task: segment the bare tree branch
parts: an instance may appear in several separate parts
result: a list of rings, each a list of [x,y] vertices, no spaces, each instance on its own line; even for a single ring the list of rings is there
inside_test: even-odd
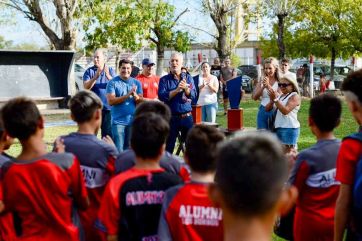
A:
[[[217,36],[210,33],[204,29],[199,28],[185,23],[181,24],[183,25],[199,31],[203,32],[216,39],[217,39]]]

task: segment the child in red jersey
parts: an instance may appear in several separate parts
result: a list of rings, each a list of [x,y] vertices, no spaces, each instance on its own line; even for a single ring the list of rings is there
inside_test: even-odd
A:
[[[359,160],[361,159],[362,151],[362,145],[359,140],[351,138],[345,138],[342,142],[337,161],[337,170],[336,179],[341,182],[340,189],[336,205],[335,224],[335,241],[342,241],[344,236],[345,229],[350,225],[350,221],[355,222],[353,219],[362,219],[362,217],[355,217],[352,206],[354,206],[353,197],[356,193],[353,192],[354,186],[356,181],[359,177],[356,176],[357,165],[359,165]],[[362,69],[349,74],[342,84],[342,90],[346,98],[349,109],[359,126],[359,135],[362,130]],[[362,227],[354,228],[354,223],[347,234],[347,240],[350,240],[350,235],[355,232],[357,236],[356,240],[362,240]]]
[[[65,136],[60,137],[65,145],[65,151],[72,153],[78,158],[87,189],[90,201],[90,205],[88,209],[84,211],[79,211],[81,222],[85,237],[82,236],[81,240],[90,241],[97,241],[102,240],[101,233],[94,227],[103,192],[110,178],[114,175],[115,169],[114,163],[117,156],[118,152],[114,145],[107,143],[110,137],[105,137],[101,140],[97,138],[96,134],[100,128],[102,120],[102,103],[98,96],[93,92],[89,91],[80,91],[70,99],[69,104],[72,119],[77,122],[78,127],[78,131]]]
[[[317,143],[299,153],[296,161],[290,176],[289,183],[297,187],[299,195],[297,201],[294,219],[294,241],[333,241],[333,234],[335,210],[335,205],[339,190],[339,182],[335,181],[336,169],[336,162],[341,142],[334,137],[333,130],[339,125],[342,108],[340,100],[336,97],[328,94],[324,94],[316,97],[311,100],[309,112],[309,126],[312,132],[317,137]]]
[[[157,232],[163,199],[167,189],[181,183],[181,178],[177,175],[169,173],[160,167],[159,163],[164,152],[166,139],[169,132],[169,125],[163,117],[153,113],[144,113],[146,114],[136,116],[133,121],[131,135],[131,146],[135,153],[135,166],[128,170],[119,174],[110,180],[104,193],[98,217],[97,227],[107,234],[108,241],[119,240],[135,241],[148,240],[153,241],[158,239]]]
[[[12,138],[18,138],[22,146],[21,152],[19,156],[11,161],[6,163],[1,169],[1,179],[3,188],[5,211],[16,213],[20,221],[21,233],[17,239],[21,240],[59,241],[68,240],[72,241],[79,240],[77,227],[72,222],[72,209],[73,205],[81,209],[88,207],[88,200],[87,195],[78,161],[72,154],[66,153],[47,153],[45,144],[43,140],[44,132],[44,121],[33,101],[24,97],[20,97],[9,100],[2,109],[2,117],[6,131]]]
[[[214,181],[216,162],[216,156],[217,144],[223,140],[224,136],[220,131],[213,127],[204,125],[199,125],[192,128],[187,136],[186,143],[185,161],[189,164],[192,173],[191,182],[171,188],[166,192],[161,214],[158,232],[160,241],[195,241],[210,240],[220,241],[223,239],[222,216],[222,212],[220,208],[213,206],[211,201],[208,196],[207,191],[208,185]]]
[[[217,160],[215,183],[209,186],[209,195],[213,201],[221,206],[223,212],[224,234],[224,241],[271,241],[273,228],[277,215],[285,213],[291,208],[297,195],[296,187],[286,187],[285,185],[288,175],[288,164],[282,146],[275,136],[266,132],[259,131],[257,132],[247,132],[224,143],[219,149]]]

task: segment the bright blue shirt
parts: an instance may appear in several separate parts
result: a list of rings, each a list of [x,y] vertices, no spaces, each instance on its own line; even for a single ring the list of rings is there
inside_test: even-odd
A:
[[[91,91],[92,91],[99,96],[103,104],[103,109],[106,110],[110,110],[111,108],[109,104],[108,103],[106,96],[106,89],[107,83],[111,80],[108,80],[104,71],[102,71],[100,75],[91,89]],[[83,82],[87,81],[93,78],[96,74],[98,68],[96,66],[92,66],[86,70],[83,76]],[[114,72],[113,68],[109,67],[109,74],[113,77],[117,76],[116,75],[115,70]]]
[[[190,75],[186,75],[186,81],[189,85],[190,91],[190,95],[186,96],[185,92],[183,90],[170,99],[169,97],[169,93],[177,88],[179,81],[173,74],[169,74],[164,76],[160,79],[159,84],[158,95],[159,99],[169,106],[173,115],[176,115],[184,113],[191,112],[192,110],[191,102],[196,98],[196,91],[193,79]]]
[[[136,102],[133,96],[129,96],[124,102],[111,106],[111,110],[112,122],[113,124],[122,125],[126,126],[131,124],[136,107]],[[117,97],[125,96],[129,93],[134,85],[138,86],[137,87],[136,93],[142,95],[142,87],[141,83],[137,80],[131,77],[126,80],[121,79],[120,76],[116,76],[108,82],[106,89],[106,94],[113,94]]]

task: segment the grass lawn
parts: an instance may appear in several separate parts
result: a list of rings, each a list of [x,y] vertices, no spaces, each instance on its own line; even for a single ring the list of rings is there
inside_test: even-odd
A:
[[[298,114],[298,118],[301,124],[301,133],[299,139],[298,146],[299,144],[299,150],[305,149],[315,143],[315,138],[312,134],[308,127],[308,118],[309,100],[304,99],[300,110]],[[336,129],[335,134],[337,138],[342,138],[347,135],[354,132],[358,129],[358,126],[349,112],[347,106],[345,102],[343,102],[343,109],[342,118],[340,126]],[[259,104],[260,103],[252,100],[243,100],[240,105],[244,110],[244,127],[256,127],[256,116]],[[76,126],[64,126],[60,127],[50,127],[46,128],[45,133],[45,140],[48,145],[48,149],[51,150],[52,144],[55,138],[61,135],[67,134],[76,130]],[[69,118],[68,115],[55,115],[51,116],[46,116],[45,119],[50,122],[55,121],[66,120]],[[19,154],[20,150],[20,145],[17,140],[12,147],[7,151],[10,155],[15,156]],[[222,112],[218,112],[217,121],[222,127],[226,127],[226,116],[222,115]],[[273,241],[282,241],[284,240],[277,237],[273,237]]]

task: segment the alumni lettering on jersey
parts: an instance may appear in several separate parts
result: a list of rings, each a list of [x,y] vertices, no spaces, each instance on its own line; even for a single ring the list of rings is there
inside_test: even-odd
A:
[[[222,220],[222,211],[220,208],[212,207],[201,206],[185,205],[180,205],[179,214],[180,219],[181,217],[182,223],[182,224],[187,225],[197,225],[214,226],[218,226],[220,221]]]
[[[85,183],[87,188],[95,188],[104,186],[108,181],[110,177],[109,175],[104,169],[100,168],[90,167],[82,165],[81,164],[81,169],[84,179]]]
[[[326,188],[330,187],[334,185],[340,185],[340,182],[339,182],[335,180],[336,172],[336,168],[325,171],[313,174],[308,177],[306,181],[306,184],[311,187],[320,188]]]
[[[126,195],[126,206],[134,206],[148,204],[146,205],[157,204],[162,204],[164,197],[165,192],[163,191],[138,191],[134,192],[128,192]]]

